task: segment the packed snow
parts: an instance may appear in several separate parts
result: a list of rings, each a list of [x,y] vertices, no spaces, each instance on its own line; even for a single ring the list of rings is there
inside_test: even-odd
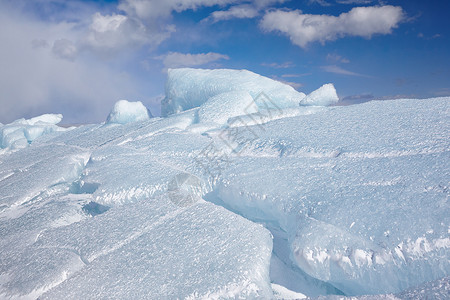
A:
[[[450,123],[450,98],[375,101],[349,106],[333,106],[338,100],[334,86],[327,84],[306,96],[283,84],[245,70],[211,70],[175,69],[169,71],[163,110],[168,117],[154,119],[142,103],[121,100],[115,104],[105,124],[95,124],[66,129],[58,126],[62,115],[45,115],[0,126],[2,147],[0,157],[0,298],[23,299],[122,299],[126,298],[215,299],[237,298],[290,299],[314,298],[333,299],[355,296],[359,299],[449,299],[450,209],[448,202],[450,174]]]

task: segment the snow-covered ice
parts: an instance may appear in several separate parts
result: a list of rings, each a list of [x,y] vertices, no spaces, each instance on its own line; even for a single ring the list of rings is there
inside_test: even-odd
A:
[[[46,115],[1,126],[2,148],[0,155],[0,298],[24,299],[139,298],[221,299],[228,298],[296,299],[310,297],[356,296],[361,299],[406,299],[426,297],[444,299],[448,296],[450,261],[450,207],[448,203],[450,131],[450,98],[415,100],[373,101],[357,105],[324,107],[338,101],[334,87],[326,85],[306,96],[280,83],[247,71],[170,69],[164,108],[169,117],[151,118],[143,104],[115,105],[106,124],[96,124],[67,129],[56,126],[63,116]]]
[[[118,100],[115,104],[112,110],[107,118],[107,123],[115,123],[124,124],[133,122],[137,122],[147,120],[152,116],[150,112],[140,101],[134,102],[130,102],[126,100]]]

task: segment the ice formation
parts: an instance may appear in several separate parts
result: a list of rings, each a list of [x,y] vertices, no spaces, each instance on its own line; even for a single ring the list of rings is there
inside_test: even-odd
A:
[[[0,149],[10,148],[11,149],[18,149],[26,147],[39,137],[46,134],[66,130],[66,129],[55,125],[62,121],[62,114],[45,114],[40,116],[29,119],[20,119],[6,125],[0,125]]]
[[[331,105],[336,103],[340,100],[339,99],[337,95],[336,90],[333,84],[329,83],[330,84],[325,84],[318,89],[314,91],[309,94],[304,98],[301,100],[300,105],[326,106]]]
[[[140,101],[134,102],[130,102],[126,100],[118,100],[115,104],[112,110],[108,116],[106,123],[112,123],[125,124],[133,122],[137,122],[147,120],[152,117],[150,112]]]
[[[169,69],[166,87],[166,96],[162,103],[162,115],[165,116],[200,106],[210,98],[226,92],[239,91],[245,91],[249,93],[259,107],[265,108],[269,105],[272,108],[279,108],[296,107],[306,94],[297,91],[290,86],[246,70],[233,70],[219,69],[215,70],[183,68],[181,69]],[[264,101],[266,97],[271,98],[270,102]]]
[[[72,298],[153,298],[216,299],[233,298],[292,299],[323,296],[357,296],[361,299],[405,299],[425,296],[444,300],[448,294],[450,262],[450,207],[448,203],[450,107],[450,97],[418,100],[374,101],[351,106],[315,106],[330,104],[333,89],[329,86],[309,94],[311,106],[299,106],[299,93],[246,71],[170,70],[166,108],[184,111],[165,118],[138,118],[146,113],[145,107],[113,109],[110,119],[126,121],[120,126],[93,124],[62,131],[55,125],[61,117],[56,115],[17,121],[0,127],[8,145],[0,155],[0,298],[53,299]],[[49,127],[47,135],[31,135],[31,145],[25,135],[25,129]],[[287,102],[267,98],[276,94],[275,86],[280,87],[280,99],[288,94],[294,96]],[[19,140],[7,137],[19,129],[27,146],[21,149]],[[268,86],[259,102],[254,102],[262,81]],[[245,79],[241,85],[226,87],[234,78]],[[122,111],[131,111],[130,116],[121,115]]]

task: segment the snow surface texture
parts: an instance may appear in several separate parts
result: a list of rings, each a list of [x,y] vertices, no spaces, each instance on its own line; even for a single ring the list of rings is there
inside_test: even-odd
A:
[[[130,102],[126,100],[120,100],[116,102],[112,110],[108,116],[106,123],[114,123],[125,124],[133,122],[137,122],[147,120],[152,117],[150,112],[140,101],[134,102]]]
[[[450,98],[418,100],[374,101],[358,105],[324,107],[302,106],[263,108],[250,100],[254,96],[246,89],[222,91],[205,96],[196,107],[165,118],[155,118],[118,125],[87,125],[65,131],[57,131],[36,138],[24,148],[3,148],[0,156],[0,298],[49,299],[139,299],[144,298],[217,299],[230,298],[297,299],[307,297],[357,296],[361,299],[407,299],[416,298],[449,299],[450,211],[448,201],[449,168]],[[20,120],[20,126],[56,126],[59,117]],[[183,97],[205,94],[205,86],[194,81]],[[218,87],[227,70],[220,70]],[[19,125],[17,121],[0,128]]]

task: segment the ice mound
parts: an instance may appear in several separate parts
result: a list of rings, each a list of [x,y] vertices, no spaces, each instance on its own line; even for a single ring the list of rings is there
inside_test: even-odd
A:
[[[198,113],[199,123],[206,123],[210,122],[220,124],[226,124],[228,119],[234,117],[258,112],[258,108],[250,94],[245,91],[233,91],[216,95],[210,98],[200,106]]]
[[[12,149],[18,149],[26,147],[39,137],[50,133],[68,130],[66,129],[55,125],[62,121],[62,114],[45,114],[40,116],[29,119],[20,119],[6,125],[0,126],[0,148],[3,149],[7,148]]]
[[[325,84],[318,89],[314,91],[309,94],[303,99],[301,100],[300,105],[322,106],[326,106],[331,105],[336,103],[340,100],[339,99],[337,95],[336,90],[333,84],[329,83],[330,84]]]
[[[113,123],[124,124],[136,122],[143,121],[147,120],[152,117],[150,112],[140,101],[134,102],[130,102],[126,100],[120,100],[115,103],[113,108],[107,118],[106,123],[109,124]]]
[[[202,69],[180,68],[182,69],[169,69],[166,87],[166,96],[161,103],[162,107],[162,115],[165,116],[200,106],[212,97],[223,93],[235,91],[247,91],[255,101],[257,105],[267,109],[267,105],[278,108],[296,107],[306,95],[297,91],[290,86],[246,70],[240,70],[218,69],[214,70]],[[270,103],[258,103],[258,99],[262,92],[265,97],[270,98]]]

